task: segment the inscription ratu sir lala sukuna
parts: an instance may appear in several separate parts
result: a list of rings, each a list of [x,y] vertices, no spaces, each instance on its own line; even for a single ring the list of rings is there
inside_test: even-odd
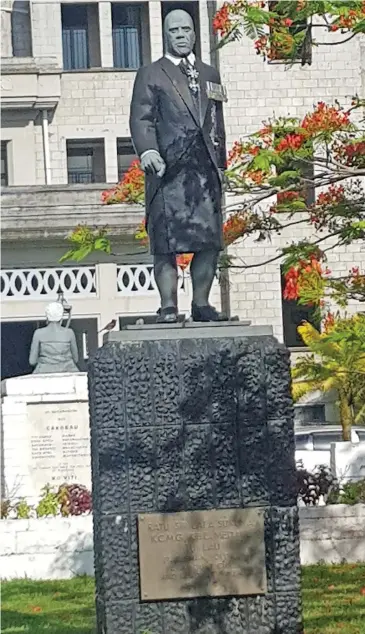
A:
[[[139,552],[141,599],[150,601],[207,596],[235,596],[264,594],[267,588],[266,581],[264,527],[264,515],[262,509],[242,509],[197,511],[163,514],[144,514],[138,516]]]

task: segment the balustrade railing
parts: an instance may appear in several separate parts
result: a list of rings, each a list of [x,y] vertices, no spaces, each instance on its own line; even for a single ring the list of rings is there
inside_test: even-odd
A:
[[[19,300],[56,299],[59,293],[63,292],[66,297],[97,296],[96,272],[94,266],[85,267],[21,269],[2,270],[0,273],[1,285],[1,296],[3,300]]]
[[[146,295],[157,294],[157,288],[153,272],[153,265],[122,265],[117,267],[117,282],[118,294],[127,296],[140,295]],[[179,271],[179,290],[185,291],[185,281],[183,272]]]
[[[1,288],[1,301],[20,300],[48,300],[57,299],[58,294],[62,292],[66,298],[72,298],[95,297],[99,296],[98,279],[98,268],[104,266],[102,264],[95,266],[49,268],[5,269],[0,272]],[[153,266],[149,264],[141,265],[115,265],[115,281],[118,296],[150,296],[158,293],[153,272]],[[186,281],[183,273],[179,271],[179,291],[186,292]]]

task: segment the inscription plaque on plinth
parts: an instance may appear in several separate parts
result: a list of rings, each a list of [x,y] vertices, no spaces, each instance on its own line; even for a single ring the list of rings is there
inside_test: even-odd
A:
[[[216,596],[264,594],[267,590],[265,559],[264,524],[264,513],[262,508],[197,511],[162,514],[142,514],[138,516],[139,555],[141,600],[149,601]]]
[[[89,487],[91,483],[89,425],[88,402],[76,402],[46,403],[28,403],[27,409],[29,428],[30,455],[31,459],[30,472],[36,490],[40,490],[47,483],[53,486],[59,485],[65,482],[82,484]]]

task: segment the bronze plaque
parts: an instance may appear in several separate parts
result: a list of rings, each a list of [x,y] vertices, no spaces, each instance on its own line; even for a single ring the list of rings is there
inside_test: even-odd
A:
[[[265,559],[264,524],[264,510],[256,508],[242,509],[212,510],[159,514],[144,514],[138,516],[140,579],[141,599],[146,601],[218,596],[264,594],[267,590]]]

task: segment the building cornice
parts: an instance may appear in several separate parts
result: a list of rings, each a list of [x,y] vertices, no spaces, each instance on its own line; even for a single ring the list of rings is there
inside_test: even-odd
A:
[[[77,225],[82,224],[98,228],[107,227],[109,236],[125,237],[129,242],[144,215],[144,210],[142,206],[116,205],[102,205],[101,200],[101,193],[111,185],[77,186],[61,185],[57,186],[13,187],[3,188],[1,199],[2,242],[20,240],[24,241],[41,240],[49,238],[58,239],[64,239]]]
[[[18,57],[1,57],[1,75],[4,76],[22,74],[61,74],[62,70],[58,63],[56,58],[50,57],[26,57],[22,58]]]
[[[61,69],[57,67],[56,62],[50,58],[41,59],[31,58],[2,58],[2,74],[0,79],[2,96],[1,105],[2,110],[54,109],[57,105],[59,101],[61,93]]]

